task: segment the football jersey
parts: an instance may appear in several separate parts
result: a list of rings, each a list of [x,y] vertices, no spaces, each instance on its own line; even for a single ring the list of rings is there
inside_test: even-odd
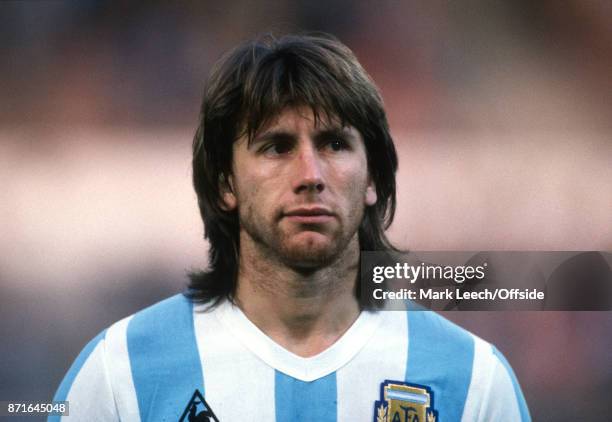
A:
[[[180,294],[141,311],[114,324],[94,338],[81,352],[64,378],[53,400],[69,400],[69,416],[51,416],[48,421],[258,421],[315,421],[319,422],[352,421],[396,422],[467,421],[529,421],[530,417],[523,395],[511,368],[495,347],[431,311],[364,311],[336,343],[316,356],[305,358],[289,352],[264,334],[234,305],[225,300],[212,309],[204,305],[195,305]]]

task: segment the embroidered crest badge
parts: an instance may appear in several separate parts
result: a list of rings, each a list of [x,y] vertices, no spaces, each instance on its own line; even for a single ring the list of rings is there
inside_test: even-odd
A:
[[[434,401],[433,393],[429,387],[415,384],[411,384],[403,382],[386,380],[381,385],[381,399],[375,402],[374,415],[374,422],[436,422],[438,414],[434,407]]]

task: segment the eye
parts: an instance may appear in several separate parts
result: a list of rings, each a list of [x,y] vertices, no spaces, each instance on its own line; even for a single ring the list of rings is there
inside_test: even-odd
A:
[[[335,138],[328,141],[325,145],[325,147],[335,152],[339,152],[340,151],[349,149],[349,145],[347,141],[343,139],[339,138]]]
[[[275,156],[282,155],[286,154],[290,152],[292,148],[292,143],[285,141],[276,141],[268,143],[261,148],[260,152],[267,156]]]

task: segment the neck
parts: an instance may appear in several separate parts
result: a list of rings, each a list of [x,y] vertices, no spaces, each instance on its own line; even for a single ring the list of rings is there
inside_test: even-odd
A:
[[[241,239],[238,281],[235,299],[238,305],[249,319],[268,336],[286,349],[300,356],[306,357],[316,355],[334,344],[359,316],[359,308],[354,291],[358,273],[359,255],[359,246],[356,234],[340,256],[330,265],[320,268],[304,270],[291,268],[265,254],[251,239]]]

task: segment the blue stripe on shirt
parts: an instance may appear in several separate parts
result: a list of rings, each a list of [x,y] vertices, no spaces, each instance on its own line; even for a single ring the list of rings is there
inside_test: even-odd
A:
[[[276,422],[337,422],[337,389],[335,372],[324,377],[310,382],[304,382],[275,370],[275,398]]]
[[[503,355],[498,349],[493,346],[493,353],[500,361],[505,368],[507,372],[511,379],[516,399],[517,404],[521,417],[521,421],[526,422],[532,421],[531,419],[525,399],[516,377],[510,365],[506,359]]]
[[[53,401],[66,401],[70,389],[77,375],[88,358],[97,346],[104,338],[106,330],[104,330],[88,343],[75,360],[61,383],[54,397]],[[61,421],[60,416],[49,416],[47,420],[49,422]]]
[[[176,295],[138,313],[128,322],[127,339],[132,375],[136,393],[141,421],[154,420],[178,420],[197,388],[204,395],[203,373],[195,336],[193,318],[193,304],[182,295]]]
[[[431,387],[433,394],[433,408],[438,411],[438,419],[446,421],[456,421],[461,420],[471,379],[474,357],[474,340],[469,333],[432,311],[417,311],[408,311],[408,331],[409,335],[406,376],[406,382]]]

